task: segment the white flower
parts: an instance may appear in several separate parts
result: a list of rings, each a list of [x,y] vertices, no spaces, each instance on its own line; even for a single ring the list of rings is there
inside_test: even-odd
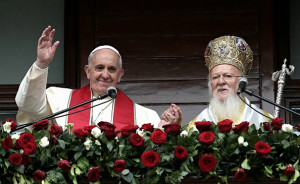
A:
[[[11,132],[11,128],[12,122],[6,121],[4,125],[3,123],[3,129],[5,132],[10,133]]]
[[[40,141],[39,143],[41,147],[45,148],[46,147],[49,145],[49,141],[47,137],[43,137]]]
[[[238,139],[238,144],[241,145],[245,146],[246,148],[248,146],[248,142],[244,141],[244,137],[240,136]]]
[[[137,130],[137,134],[138,134],[142,137],[146,135],[147,134],[143,131],[139,129]]]
[[[241,135],[238,139],[239,146],[240,145],[244,143],[244,139]]]
[[[101,144],[97,139],[95,142],[96,145],[101,146]]]
[[[13,139],[18,140],[20,136],[20,134],[14,134],[10,137]]]
[[[102,133],[100,129],[98,128],[100,127],[96,127],[92,129],[91,134],[96,138],[98,138]]]
[[[85,140],[84,144],[86,148],[86,150],[90,150],[91,144],[92,146],[92,141],[88,138],[86,138],[86,142]]]
[[[283,124],[282,126],[282,130],[285,132],[293,132],[293,126],[289,124]]]
[[[183,130],[180,135],[181,136],[187,136],[188,134],[189,133],[185,130]]]

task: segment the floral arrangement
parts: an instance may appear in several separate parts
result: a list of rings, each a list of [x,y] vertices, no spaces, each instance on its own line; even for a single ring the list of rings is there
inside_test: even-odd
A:
[[[188,176],[196,176],[203,181],[216,176],[220,182],[228,183],[228,176],[234,176],[235,181],[242,182],[247,181],[247,177],[253,177],[258,180],[267,177],[276,177],[282,181],[295,182],[299,176],[300,139],[298,135],[300,126],[294,127],[288,124],[284,124],[280,118],[276,118],[271,122],[262,122],[259,129],[245,121],[233,127],[232,121],[228,119],[215,123],[207,121],[195,122],[195,128],[186,131],[187,125],[182,127],[176,124],[164,125],[162,129],[156,129],[150,124],[145,124],[141,127],[135,126],[128,126],[116,132],[114,125],[106,122],[100,122],[96,125],[86,126],[82,128],[73,130],[70,124],[64,132],[62,127],[55,125],[50,125],[47,119],[34,124],[32,131],[27,130],[19,135],[11,133],[18,127],[13,119],[8,119],[2,123],[2,131],[0,135],[0,163],[1,183],[76,183],[87,182],[100,184],[100,181],[111,178],[121,182],[136,184],[141,183],[145,184],[156,183],[179,183]]]

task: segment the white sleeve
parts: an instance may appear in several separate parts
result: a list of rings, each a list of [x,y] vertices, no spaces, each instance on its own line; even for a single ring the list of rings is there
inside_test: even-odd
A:
[[[144,124],[149,123],[153,124],[155,128],[157,128],[159,123],[160,123],[160,119],[156,111],[153,110],[142,106],[138,104],[135,104],[136,114],[136,124],[140,127]]]
[[[48,73],[48,69],[40,69],[33,65],[29,70],[24,78],[21,83],[18,90],[15,100],[19,110],[17,117],[20,116],[21,113],[23,118],[25,112],[29,115],[27,116],[33,116],[29,119],[35,119],[50,113],[50,110],[48,106],[47,107],[46,90],[47,79]]]

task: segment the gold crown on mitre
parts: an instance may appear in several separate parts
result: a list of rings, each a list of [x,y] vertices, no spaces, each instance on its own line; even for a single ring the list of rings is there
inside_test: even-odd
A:
[[[253,53],[251,49],[244,39],[239,37],[233,36],[222,36],[210,41],[206,48],[205,53],[205,61],[207,68],[208,66],[209,71],[214,67],[218,65],[225,64],[233,65],[241,71],[246,75],[248,74],[252,66],[253,58]]]

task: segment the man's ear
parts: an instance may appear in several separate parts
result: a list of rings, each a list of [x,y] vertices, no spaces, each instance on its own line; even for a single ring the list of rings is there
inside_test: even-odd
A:
[[[120,83],[121,79],[124,74],[124,69],[121,69],[120,72],[118,79],[118,83]]]
[[[84,69],[86,73],[87,79],[90,79],[90,69],[88,65],[85,65]]]

